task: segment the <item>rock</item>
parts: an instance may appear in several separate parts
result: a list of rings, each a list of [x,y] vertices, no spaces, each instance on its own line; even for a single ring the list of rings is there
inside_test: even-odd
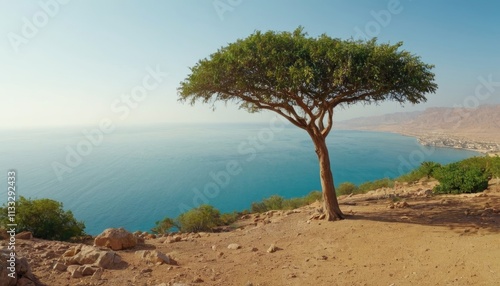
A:
[[[273,253],[277,251],[279,249],[273,244],[271,244],[271,245],[267,250],[268,253]]]
[[[64,261],[68,265],[92,265],[103,268],[108,269],[113,268],[117,264],[121,262],[121,258],[113,251],[108,251],[100,250],[94,247],[85,245],[79,245],[74,247],[74,249],[69,249],[63,256]],[[68,256],[73,253],[77,253],[72,256]]]
[[[67,270],[67,266],[64,264],[59,262],[55,262],[57,263],[53,266],[53,269],[58,271],[63,272]]]
[[[80,267],[80,270],[83,276],[89,276],[94,274],[99,268],[94,266],[86,265]]]
[[[429,197],[433,195],[433,194],[432,190],[428,189],[426,190],[421,190],[416,193],[417,196],[422,197]]]
[[[238,244],[234,243],[230,244],[229,244],[227,248],[229,249],[236,250],[241,248],[242,247]]]
[[[27,240],[31,240],[33,237],[32,233],[28,231],[23,231],[23,232],[16,234],[15,237],[16,239]]]
[[[156,264],[158,263],[162,264],[177,265],[177,262],[169,256],[156,250],[140,250],[142,251],[137,251],[135,252],[136,256],[140,257],[148,263]]]
[[[99,268],[93,273],[92,278],[94,280],[100,280],[103,273],[104,272],[102,268]]]
[[[198,277],[192,280],[194,281],[191,282],[196,283],[203,283],[204,281],[202,278]]]
[[[216,245],[212,245],[211,249],[214,251],[218,248],[217,247]]]
[[[72,265],[68,266],[67,270],[70,274],[70,277],[73,278],[78,278],[83,277],[83,274],[81,273],[80,266],[76,265]]]
[[[95,238],[94,243],[95,246],[102,246],[110,248],[113,250],[119,250],[132,248],[137,245],[137,238],[131,233],[127,231],[123,228],[110,228],[105,230],[99,235]]]
[[[167,238],[167,240],[163,243],[172,243],[179,242],[183,239],[182,238],[181,236],[175,236],[171,237]]]

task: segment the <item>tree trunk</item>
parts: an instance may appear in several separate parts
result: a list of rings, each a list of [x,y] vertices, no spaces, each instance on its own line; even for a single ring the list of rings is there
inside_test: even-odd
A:
[[[324,209],[327,221],[332,221],[344,219],[344,215],[340,209],[335,191],[333,176],[331,171],[330,160],[328,150],[326,144],[326,139],[322,136],[312,136],[316,148],[316,152],[319,160],[320,173],[320,177],[324,202]]]

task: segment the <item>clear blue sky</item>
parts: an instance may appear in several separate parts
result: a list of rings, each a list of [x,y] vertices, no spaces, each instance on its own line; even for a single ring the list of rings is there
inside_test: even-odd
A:
[[[481,84],[478,77],[500,82],[500,1],[484,1],[379,0],[351,1],[244,0],[112,1],[42,0],[38,1],[0,0],[0,128],[49,126],[56,125],[94,125],[105,117],[123,125],[162,122],[231,122],[267,121],[271,114],[249,114],[232,106],[221,106],[214,112],[206,105],[199,104],[193,107],[177,102],[176,88],[189,72],[189,67],[226,44],[247,36],[256,30],[293,30],[301,24],[312,37],[324,33],[341,39],[363,37],[359,30],[369,37],[377,36],[381,42],[404,42],[403,48],[421,56],[423,61],[434,64],[439,91],[429,96],[426,104],[401,108],[397,104],[389,103],[369,107],[357,106],[336,112],[336,120],[406,110],[418,110],[432,106],[474,105],[476,87]],[[141,100],[126,106],[120,95],[143,88],[143,78],[148,75],[147,67],[161,70],[161,82],[158,86],[148,77],[147,82],[151,88]],[[489,97],[476,100],[481,104],[500,103],[500,86],[496,86]],[[45,8],[39,3],[48,3]]]

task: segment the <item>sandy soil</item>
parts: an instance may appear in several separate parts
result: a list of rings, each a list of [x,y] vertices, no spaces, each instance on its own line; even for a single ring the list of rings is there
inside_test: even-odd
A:
[[[39,240],[26,241],[22,248],[25,253],[30,252],[35,275],[47,285],[260,285],[487,285],[499,285],[500,277],[500,182],[492,182],[491,188],[482,194],[443,196],[426,196],[424,191],[432,187],[432,182],[411,186],[405,185],[392,189],[374,191],[368,194],[341,198],[341,207],[348,216],[346,220],[334,222],[310,219],[319,207],[318,203],[293,211],[270,212],[256,218],[254,214],[238,222],[239,228],[231,232],[194,234],[184,235],[182,241],[164,244],[165,237],[146,240],[145,244],[134,249],[118,252],[124,261],[119,269],[105,270],[99,281],[88,277],[74,279],[66,272],[60,273],[51,269],[54,261],[38,258],[32,248]],[[147,265],[133,254],[138,249],[155,249],[170,255],[178,261],[179,266],[163,265]],[[242,248],[235,250],[226,248],[230,243],[238,243]],[[266,252],[272,243],[279,249],[273,253]]]

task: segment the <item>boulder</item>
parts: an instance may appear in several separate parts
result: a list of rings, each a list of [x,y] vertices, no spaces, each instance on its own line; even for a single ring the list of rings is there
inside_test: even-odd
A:
[[[66,265],[91,265],[107,269],[113,268],[117,264],[121,262],[121,259],[119,255],[113,251],[108,251],[100,250],[94,247],[85,245],[78,245],[67,250],[63,255],[63,259]]]
[[[137,239],[135,235],[129,232],[123,228],[110,228],[105,230],[99,235],[95,238],[94,242],[94,246],[101,246],[110,248],[113,250],[119,250],[132,248],[137,245]]]
[[[137,251],[135,252],[136,256],[140,257],[148,263],[149,263],[158,264],[156,263],[164,264],[177,265],[177,262],[168,255],[167,255],[156,250],[140,250],[142,251]]]
[[[28,231],[23,231],[23,232],[16,234],[15,237],[16,239],[27,240],[31,240],[33,237],[32,233]]]

